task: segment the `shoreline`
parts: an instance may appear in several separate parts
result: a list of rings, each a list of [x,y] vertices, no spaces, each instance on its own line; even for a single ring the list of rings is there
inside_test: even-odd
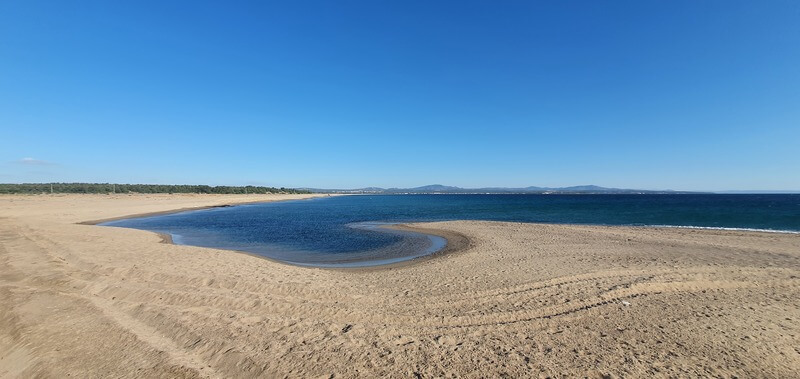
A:
[[[138,229],[89,227],[75,223],[131,214],[240,202],[251,198],[240,196],[141,196],[76,196],[25,198],[0,196],[0,352],[0,377],[338,377],[468,377],[477,373],[490,377],[794,377],[800,364],[800,312],[800,239],[797,235],[743,231],[466,221],[401,224],[395,227],[453,238],[450,249],[392,267],[349,269],[311,269],[226,250],[169,244],[159,235]],[[262,197],[266,199],[298,198],[289,196]]]
[[[469,238],[465,235],[444,230],[410,226],[398,223],[384,226],[386,228],[440,237],[445,239],[446,243],[444,247],[430,254],[423,255],[392,263],[375,265],[346,267],[332,267],[318,266],[311,264],[306,265],[277,259],[246,251],[175,243],[170,233],[157,232],[141,229],[112,226],[111,227],[139,230],[156,234],[161,238],[160,243],[178,246],[189,246],[197,248],[220,250],[243,254],[258,258],[265,259],[270,262],[298,267],[348,271],[352,272],[373,270],[394,269],[421,263],[434,258],[458,252],[469,248],[470,244]],[[97,220],[76,222],[80,225],[103,226],[98,224],[114,221],[157,216],[219,208],[224,208],[242,205],[257,204],[273,202],[308,200],[327,197],[321,196],[311,198],[291,200],[233,202],[226,204],[175,209],[120,216]],[[348,196],[344,194],[335,196]]]
[[[350,272],[397,269],[426,262],[430,260],[467,250],[471,247],[471,242],[468,236],[450,231],[420,226],[411,226],[407,224],[426,224],[431,222],[404,223],[388,224],[383,228],[405,231],[444,238],[446,242],[445,246],[441,249],[429,254],[409,258],[401,261],[383,264],[359,266],[347,266],[303,264],[289,261],[285,261],[246,251],[175,243],[171,234],[137,229],[156,234],[161,238],[161,243],[179,246],[186,246],[227,251],[246,255],[266,260],[270,262],[305,268],[312,268],[330,270],[338,270]],[[670,229],[697,230],[732,232],[785,234],[793,235],[800,234],[800,231],[746,228],[669,225],[618,225],[596,224],[519,222],[523,224],[542,225],[585,226],[615,228]],[[232,207],[242,205],[267,203],[273,201],[259,200],[255,201],[233,202],[226,204],[183,208],[114,217],[99,220],[85,221],[76,223],[83,225],[97,225],[108,222],[121,220],[156,216],[218,208]],[[308,200],[332,196],[328,195],[295,200]],[[336,194],[335,196],[348,196],[348,194]],[[276,201],[294,201],[294,199]],[[453,221],[469,221],[467,220],[449,220]],[[482,220],[488,222],[498,222],[489,220]]]
[[[166,215],[172,214],[210,209],[232,207],[242,205],[257,204],[275,202],[309,200],[327,197],[332,195],[325,196],[322,194],[308,194],[314,196],[312,197],[297,199],[275,200],[259,200],[236,202],[231,202],[227,204],[211,205],[205,206],[189,207],[167,210],[119,216],[95,220],[83,221],[75,223],[82,225],[96,225],[108,222],[123,220],[128,219],[141,218]],[[337,196],[347,196],[345,195],[334,195]]]
[[[446,244],[443,248],[432,253],[407,259],[401,261],[385,264],[349,267],[330,267],[294,264],[273,259],[267,258],[272,261],[299,267],[333,270],[344,272],[361,272],[365,273],[388,270],[394,270],[413,266],[428,262],[432,260],[444,258],[468,251],[473,246],[469,237],[463,234],[443,229],[411,226],[406,223],[401,223],[382,226],[386,228],[440,237],[446,240]]]
[[[155,232],[161,239],[160,243],[168,244],[173,245],[178,245],[174,243],[174,241],[172,235],[168,233],[161,233]]]
[[[132,229],[157,234],[160,238],[160,243],[177,246],[187,246],[197,248],[218,250],[241,254],[261,259],[264,259],[270,262],[297,267],[314,269],[337,270],[351,272],[395,269],[413,265],[420,264],[429,260],[464,251],[470,248],[471,244],[469,238],[465,235],[445,230],[410,226],[403,224],[393,224],[385,227],[388,228],[435,236],[446,239],[446,245],[442,248],[433,253],[415,257],[396,262],[385,264],[345,267],[337,267],[319,266],[311,264],[300,264],[288,261],[284,261],[255,253],[241,250],[227,249],[217,248],[175,243],[171,234],[138,229],[110,226],[115,228]]]

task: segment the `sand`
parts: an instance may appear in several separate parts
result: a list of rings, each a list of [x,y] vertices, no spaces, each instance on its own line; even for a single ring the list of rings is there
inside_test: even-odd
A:
[[[127,215],[280,198],[267,196],[181,195],[71,195],[67,196],[0,196],[0,377],[423,377],[762,377],[789,378],[800,372],[800,235],[730,231],[553,225],[465,221],[409,225],[442,231],[460,239],[461,249],[400,267],[364,270],[331,270],[290,266],[235,252],[166,244],[154,233],[76,223]]]

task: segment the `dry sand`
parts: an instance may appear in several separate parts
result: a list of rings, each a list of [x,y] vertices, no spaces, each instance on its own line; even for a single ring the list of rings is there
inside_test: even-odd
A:
[[[536,377],[540,376],[637,377],[796,377],[800,371],[800,235],[725,231],[553,225],[462,221],[416,225],[468,237],[465,249],[401,267],[366,270],[330,270],[295,267],[228,251],[165,244],[153,233],[75,223],[134,214],[277,198],[260,196],[89,195],[81,196],[0,196],[0,377],[381,377]]]

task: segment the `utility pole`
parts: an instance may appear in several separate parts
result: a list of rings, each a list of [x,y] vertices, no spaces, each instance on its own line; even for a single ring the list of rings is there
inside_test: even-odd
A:
[[[116,193],[115,188],[115,184],[112,184],[112,193],[116,194],[114,193]]]
[[[52,195],[54,192],[53,188],[53,184],[51,182],[50,187],[50,191]]]

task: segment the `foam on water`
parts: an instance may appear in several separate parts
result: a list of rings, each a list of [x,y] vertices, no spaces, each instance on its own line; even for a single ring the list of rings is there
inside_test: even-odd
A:
[[[689,229],[712,230],[734,231],[757,232],[773,233],[792,234],[800,234],[800,231],[767,229],[751,228],[720,227],[715,227],[695,226],[687,225],[689,226],[677,225],[649,225],[646,227],[663,228],[672,228]]]

